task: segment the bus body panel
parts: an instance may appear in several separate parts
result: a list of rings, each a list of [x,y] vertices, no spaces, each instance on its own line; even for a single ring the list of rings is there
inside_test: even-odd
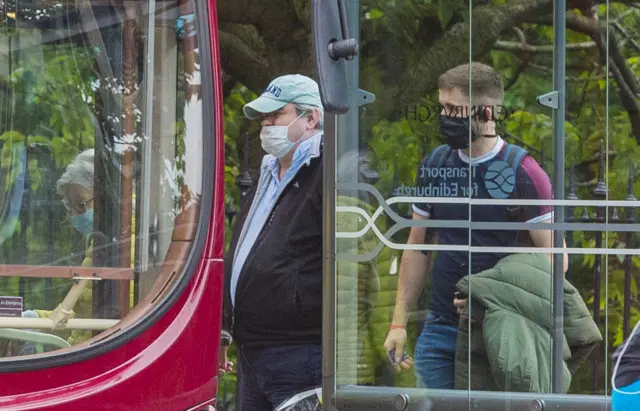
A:
[[[217,385],[217,363],[219,332],[215,325],[220,321],[219,296],[221,292],[221,261],[208,260],[201,264],[184,295],[164,317],[141,335],[117,349],[102,356],[61,367],[21,373],[0,375],[3,397],[0,397],[0,410],[55,410],[78,409],[112,410],[116,409],[139,410],[172,410],[185,409],[215,397]]]
[[[225,173],[225,154],[223,105],[222,76],[221,62],[218,41],[218,28],[216,0],[208,0],[208,9],[209,43],[211,60],[212,78],[211,91],[213,95],[214,112],[209,114],[214,115],[215,143],[215,152],[213,156],[215,163],[215,183],[213,189],[213,201],[210,228],[219,227],[217,232],[211,231],[207,241],[205,254],[210,258],[222,259],[224,255],[225,241],[224,237],[225,217]]]
[[[212,83],[205,79],[203,86],[207,85],[213,93],[213,107],[209,107],[202,115],[214,117],[213,135],[215,152],[205,156],[204,160],[214,160],[214,186],[206,188],[213,191],[206,241],[193,274],[180,297],[161,318],[136,337],[105,354],[62,366],[31,371],[0,373],[0,409],[5,410],[165,410],[206,409],[215,402],[218,379],[217,368],[222,312],[224,233],[224,143],[220,62],[217,40],[216,4],[214,0],[209,0],[206,13],[209,25],[209,43],[211,55]]]

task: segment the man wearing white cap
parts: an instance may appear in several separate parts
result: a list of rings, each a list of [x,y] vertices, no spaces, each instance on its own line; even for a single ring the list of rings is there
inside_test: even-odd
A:
[[[225,263],[225,283],[223,329],[224,340],[220,363],[221,372],[229,369],[226,360],[226,348],[233,336],[238,351],[237,411],[271,411],[285,399],[296,393],[321,386],[322,284],[322,162],[323,110],[317,83],[308,77],[295,74],[282,76],[273,80],[258,98],[245,105],[243,111],[247,118],[261,121],[262,129],[260,135],[262,147],[267,153],[263,158],[259,175],[248,192],[237,217]]]

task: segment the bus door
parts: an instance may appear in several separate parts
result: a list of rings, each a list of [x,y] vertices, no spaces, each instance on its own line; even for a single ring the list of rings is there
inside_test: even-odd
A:
[[[204,340],[216,340],[220,331],[222,244],[221,217],[223,198],[223,157],[221,107],[214,111],[214,97],[219,91],[215,36],[215,3],[202,0],[160,0],[138,1],[83,0],[66,1],[3,2],[0,10],[0,346],[0,409],[113,409],[117,406],[132,410],[204,408],[215,401],[218,345],[200,344]]]
[[[635,275],[638,269],[637,178],[640,134],[637,105],[638,48],[626,45],[640,37],[624,28],[637,23],[638,12],[624,5],[602,4],[582,10],[564,2],[379,2],[344,0],[312,2],[317,75],[327,115],[325,131],[325,236],[323,404],[330,409],[465,410],[607,410],[611,405],[612,354],[637,322]]]

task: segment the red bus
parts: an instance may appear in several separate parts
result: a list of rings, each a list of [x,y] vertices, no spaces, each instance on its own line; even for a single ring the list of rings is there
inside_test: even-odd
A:
[[[222,80],[250,84],[256,93],[275,75],[296,70],[315,72],[327,114],[324,129],[324,220],[323,409],[356,410],[559,410],[602,411],[610,409],[611,354],[639,318],[632,291],[638,262],[633,233],[639,229],[632,215],[622,223],[622,211],[640,206],[633,194],[635,170],[625,168],[640,149],[629,135],[639,132],[636,107],[622,87],[640,64],[630,53],[640,39],[600,51],[607,59],[591,51],[602,46],[595,33],[603,24],[632,37],[639,18],[633,6],[598,4],[590,17],[569,16],[565,1],[475,2],[368,2],[337,0],[287,1],[269,3],[245,2],[202,0],[2,1],[0,41],[0,400],[2,410],[188,410],[227,409],[227,404],[217,404],[225,221],[225,120]],[[443,71],[481,58],[510,76],[508,94],[535,92],[510,98],[503,139],[524,145],[546,171],[552,151],[554,199],[530,204],[555,207],[553,246],[517,250],[461,244],[450,249],[476,254],[505,252],[534,254],[568,252],[571,264],[566,278],[579,290],[604,338],[564,383],[563,338],[541,341],[549,353],[548,390],[535,393],[485,389],[470,360],[462,366],[471,374],[461,390],[418,389],[413,372],[395,374],[383,345],[392,317],[402,250],[448,251],[444,244],[405,244],[411,204],[425,200],[412,187],[420,160],[439,144],[436,133],[437,79]],[[562,268],[555,264],[549,286],[549,334],[563,334]],[[423,226],[502,230],[516,229],[508,223],[489,223],[470,219],[424,222]],[[419,303],[407,325],[409,354],[425,321],[425,307]],[[513,206],[513,199],[474,200],[461,195],[456,207]],[[609,94],[611,75],[622,86],[619,100]],[[267,40],[247,48],[258,31]],[[564,81],[595,82],[571,89]],[[615,118],[615,133],[609,131],[608,118]],[[599,77],[591,78],[592,66],[598,66]],[[609,11],[619,13],[617,22],[609,19]],[[615,163],[608,144],[617,146]],[[579,125],[565,126],[565,116]]]
[[[215,403],[220,333],[224,212],[224,149],[221,84],[215,2],[202,0],[98,1],[73,2],[2,2],[2,128],[0,139],[2,170],[0,262],[1,383],[0,410],[48,409],[207,410]]]

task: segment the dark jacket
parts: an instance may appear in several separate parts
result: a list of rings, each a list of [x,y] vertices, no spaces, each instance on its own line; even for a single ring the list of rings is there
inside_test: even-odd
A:
[[[469,296],[471,318],[471,375],[468,375],[469,329],[467,320],[460,321],[456,350],[456,388],[467,389],[470,381],[472,390],[527,392],[551,392],[551,358],[552,346],[551,329],[553,325],[551,313],[552,272],[550,259],[544,254],[513,254],[501,259],[494,268],[461,279],[457,285],[458,289]],[[563,386],[565,393],[569,390],[572,377],[579,365],[603,338],[577,289],[565,279],[564,284],[564,359]]]
[[[615,351],[612,357],[612,364],[613,374],[616,389],[620,389],[630,385],[640,380],[640,325],[637,324],[632,333]],[[626,344],[626,348],[621,358],[620,355]],[[615,367],[618,360],[620,361],[616,370]]]
[[[267,183],[270,177],[264,160],[261,168],[261,178],[252,185],[237,216],[225,262],[225,274],[223,331],[229,331],[238,344],[245,348],[256,348],[286,344],[321,344],[322,326],[322,160],[321,144],[308,163],[302,165],[293,179],[284,188],[247,257],[239,276],[235,298],[235,307],[231,304],[230,282],[234,257],[240,236],[257,191]]]

